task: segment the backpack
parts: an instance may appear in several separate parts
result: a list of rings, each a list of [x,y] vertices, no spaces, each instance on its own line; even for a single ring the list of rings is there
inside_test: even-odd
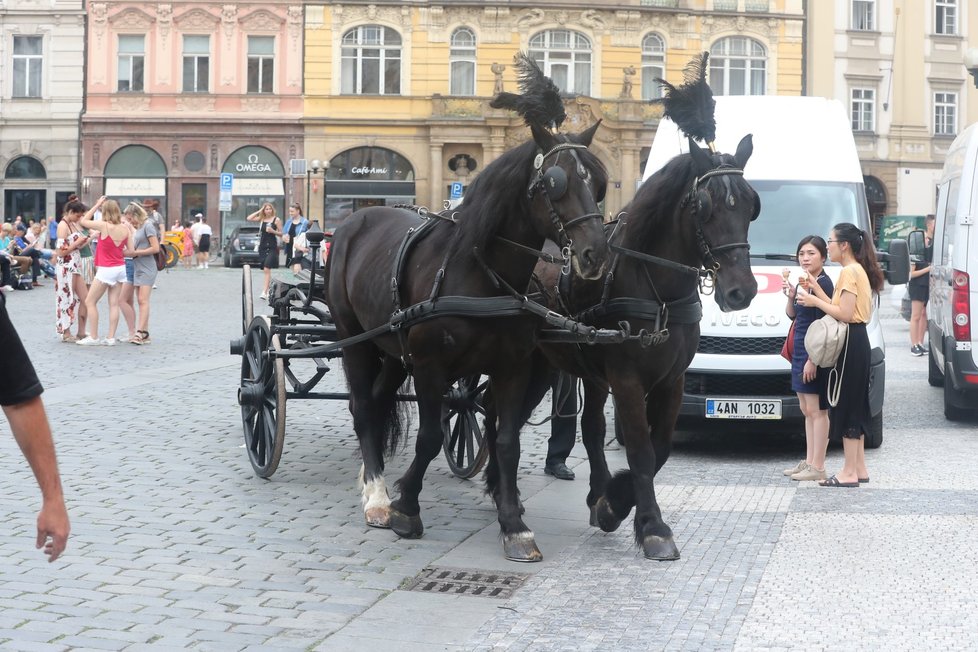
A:
[[[829,368],[835,367],[840,354],[847,341],[848,324],[840,321],[829,315],[825,315],[812,323],[809,327],[804,340],[809,359],[818,367]]]

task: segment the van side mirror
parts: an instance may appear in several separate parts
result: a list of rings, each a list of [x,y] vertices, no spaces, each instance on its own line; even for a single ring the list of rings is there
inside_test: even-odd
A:
[[[924,231],[918,229],[910,232],[908,235],[907,241],[910,255],[915,256],[923,256],[925,253],[925,235]]]
[[[910,257],[908,244],[906,240],[898,239],[894,239],[890,241],[887,252],[878,252],[878,257],[881,262],[885,275],[886,281],[892,285],[901,285],[905,284],[909,281],[910,271]]]

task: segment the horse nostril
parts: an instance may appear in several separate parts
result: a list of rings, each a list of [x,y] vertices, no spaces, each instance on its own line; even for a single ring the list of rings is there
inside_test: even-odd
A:
[[[595,262],[592,248],[585,248],[581,253],[581,259],[585,265],[589,267],[594,266]]]
[[[730,291],[727,296],[728,302],[729,304],[737,306],[742,305],[745,297],[743,292],[739,288],[735,288]]]

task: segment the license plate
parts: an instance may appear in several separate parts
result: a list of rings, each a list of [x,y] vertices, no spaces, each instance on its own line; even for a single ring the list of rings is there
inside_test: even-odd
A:
[[[763,419],[782,419],[782,403],[780,399],[762,400],[728,399],[706,399],[705,418],[754,420]]]

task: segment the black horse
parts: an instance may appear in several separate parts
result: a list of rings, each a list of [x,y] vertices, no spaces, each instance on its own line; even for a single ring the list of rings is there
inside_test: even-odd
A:
[[[562,282],[553,266],[538,265],[536,275],[552,306],[566,306],[593,326],[614,328],[627,321],[633,335],[642,337],[625,343],[591,347],[543,342],[534,357],[534,370],[522,417],[526,420],[549,388],[550,364],[582,378],[585,398],[581,421],[582,438],[590,463],[590,491],[587,498],[592,524],[613,532],[635,505],[635,537],[648,559],[675,559],[680,555],[655,499],[653,477],[670,455],[673,432],[683,397],[684,375],[698,346],[702,310],[698,291],[701,282],[713,290],[720,309],[728,311],[746,308],[756,294],[757,284],[749,266],[748,226],[761,209],[758,195],[741,175],[753,149],[750,135],[741,141],[734,156],[708,153],[690,140],[690,153],[678,156],[642,184],[634,199],[620,213],[610,238],[615,258],[605,280]],[[629,469],[610,475],[603,449],[605,429],[604,408],[610,386],[615,399],[617,419],[623,434]],[[491,398],[486,421],[490,450],[486,487],[493,493],[499,477],[491,444],[493,413],[499,401]]]
[[[384,207],[365,208],[352,214],[334,233],[326,270],[328,304],[341,340],[365,333],[406,313],[435,294],[458,305],[457,298],[511,297],[506,288],[526,289],[537,258],[535,254],[547,237],[561,244],[568,268],[583,280],[601,278],[608,262],[608,247],[597,206],[606,188],[607,172],[588,148],[598,124],[576,136],[555,135],[543,128],[532,126],[533,140],[508,151],[486,167],[467,190],[464,202],[451,218],[420,218],[417,211]],[[423,531],[418,500],[424,473],[442,445],[442,399],[454,380],[476,374],[487,374],[498,397],[512,409],[500,410],[496,451],[502,479],[494,495],[507,558],[526,561],[542,559],[531,532],[520,518],[516,484],[519,449],[520,409],[529,377],[529,360],[542,320],[522,310],[476,317],[435,313],[423,321],[407,322],[398,331],[343,347],[343,362],[351,393],[350,406],[363,458],[361,477],[365,514],[369,526],[389,526],[402,537],[417,538]],[[383,478],[384,454],[394,450],[401,435],[395,396],[411,369],[420,418],[414,461],[398,483],[400,497],[390,504]],[[402,246],[408,233],[415,239],[411,247]]]

